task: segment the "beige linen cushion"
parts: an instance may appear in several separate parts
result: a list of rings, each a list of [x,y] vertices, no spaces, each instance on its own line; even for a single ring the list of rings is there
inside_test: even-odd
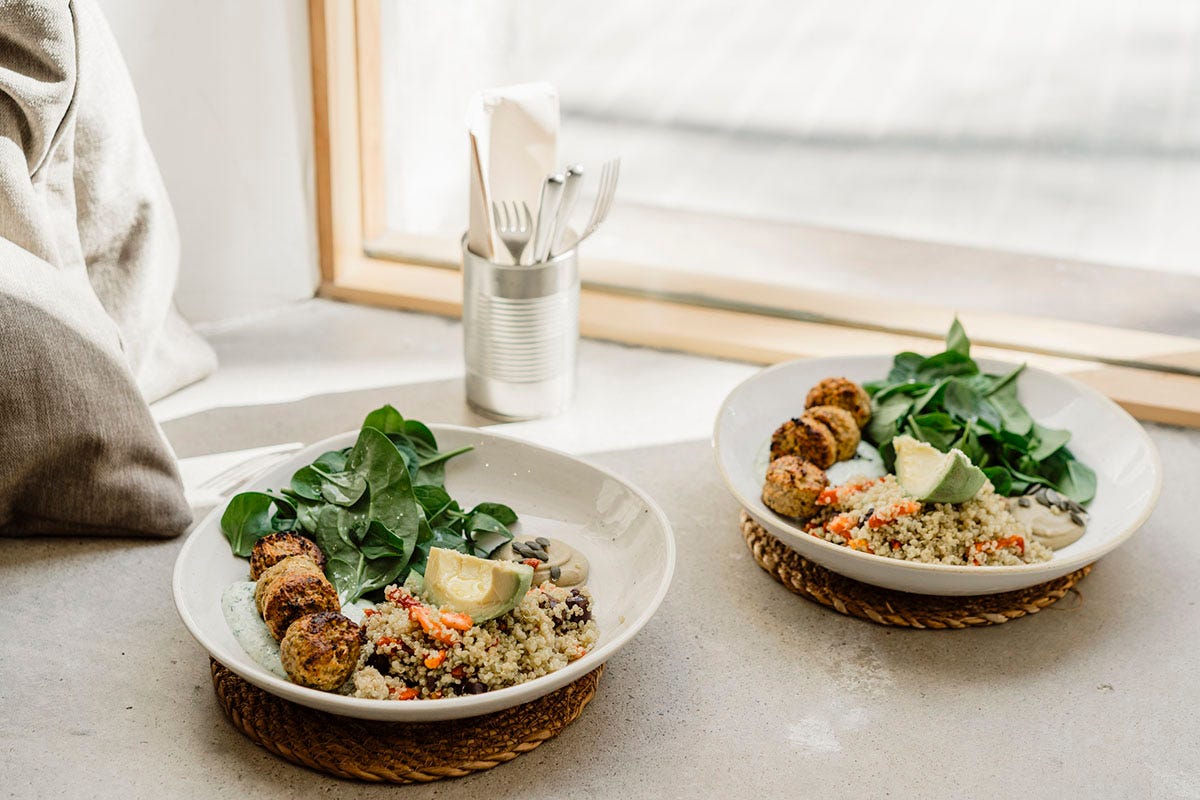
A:
[[[121,353],[116,326],[84,283],[64,279],[57,269],[10,242],[0,240],[0,535],[89,533],[172,536],[183,532],[192,521],[173,455],[154,422]]]
[[[173,456],[145,403],[205,376],[216,366],[213,352],[184,322],[172,305],[179,260],[178,234],[163,183],[144,135],[132,83],[108,27],[92,0],[0,0],[0,534],[93,532],[166,536],[180,534],[191,521]]]

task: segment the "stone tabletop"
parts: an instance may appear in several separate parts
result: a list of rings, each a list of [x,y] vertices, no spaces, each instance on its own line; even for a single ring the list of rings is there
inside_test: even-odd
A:
[[[508,765],[461,780],[400,788],[350,784],[283,762],[247,740],[225,720],[213,696],[206,654],[185,631],[173,608],[169,574],[182,541],[38,539],[0,541],[0,711],[0,797],[578,797],[930,797],[975,796],[1200,798],[1200,684],[1195,677],[1200,649],[1200,538],[1189,520],[1200,457],[1200,433],[1151,426],[1166,469],[1162,498],[1152,518],[1130,542],[1100,562],[1074,595],[1040,614],[993,628],[944,632],[893,630],[839,615],[788,593],[755,565],[737,531],[737,505],[719,483],[704,430],[648,429],[646,420],[619,421],[639,404],[615,388],[631,376],[676,375],[700,408],[671,415],[647,410],[650,420],[711,416],[719,399],[751,367],[591,343],[586,346],[581,390],[606,395],[613,446],[568,438],[604,402],[585,398],[563,421],[507,427],[532,439],[556,439],[640,485],[659,501],[674,525],[679,551],[675,580],[659,614],[609,664],[593,704],[564,734]],[[380,392],[407,413],[437,421],[472,423],[454,375],[432,375],[400,385],[365,381],[351,391],[285,401],[315,438],[353,426]],[[228,449],[284,442],[297,433],[284,413],[261,397],[235,406],[188,410],[185,397],[159,416],[185,460]],[[391,314],[387,321],[409,331],[445,322]],[[239,374],[238,351],[225,349],[226,369]]]

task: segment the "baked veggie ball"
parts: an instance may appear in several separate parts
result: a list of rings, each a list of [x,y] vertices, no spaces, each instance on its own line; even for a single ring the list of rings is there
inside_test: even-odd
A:
[[[862,428],[871,418],[871,401],[866,392],[857,384],[844,377],[830,377],[824,379],[811,389],[806,399],[806,408],[829,405],[844,409],[852,414],[858,427]]]
[[[324,611],[340,611],[340,604],[337,592],[314,561],[305,554],[285,558],[264,571],[258,580],[255,592],[256,606],[272,634],[277,640],[282,639],[291,623],[300,617]]]
[[[298,555],[307,555],[316,563],[317,567],[323,570],[325,565],[325,556],[313,541],[297,533],[291,532],[279,532],[262,537],[253,546],[250,558],[250,579],[257,581],[265,570],[287,557]]]
[[[772,435],[770,454],[773,460],[786,455],[796,456],[803,460],[808,461],[823,469],[832,465],[838,458],[838,445],[833,433],[824,423],[807,413],[785,422]]]
[[[813,417],[825,425],[833,433],[837,446],[836,461],[843,461],[854,457],[861,439],[860,430],[852,414],[844,409],[834,406],[814,406],[806,411],[805,415]]]
[[[357,665],[364,636],[363,630],[351,620],[337,612],[327,611],[303,616],[295,620],[288,628],[281,642],[280,655],[284,669],[293,682],[316,689],[329,691],[338,689],[347,681]]]
[[[792,455],[786,455],[772,461],[768,467],[761,498],[767,507],[780,514],[792,517],[807,518],[815,515],[817,508],[816,500],[828,484],[827,477],[823,470],[811,463]]]

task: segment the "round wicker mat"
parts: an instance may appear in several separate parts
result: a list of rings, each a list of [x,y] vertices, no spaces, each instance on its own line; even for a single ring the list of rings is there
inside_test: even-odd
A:
[[[844,614],[861,618],[883,625],[924,629],[958,629],[996,625],[1036,613],[1058,601],[1091,571],[1091,564],[1052,581],[1022,590],[997,594],[962,597],[949,597],[911,594],[868,585],[830,571],[806,559],[762,528],[743,509],[740,520],[742,534],[758,565],[794,593]]]
[[[337,716],[292,703],[249,684],[220,663],[211,660],[212,680],[220,704],[235,726],[250,739],[283,759],[343,778],[373,782],[420,783],[463,776],[493,768],[534,749],[563,730],[576,719],[595,694],[603,666],[572,683],[530,703],[483,716],[432,723],[383,723]]]

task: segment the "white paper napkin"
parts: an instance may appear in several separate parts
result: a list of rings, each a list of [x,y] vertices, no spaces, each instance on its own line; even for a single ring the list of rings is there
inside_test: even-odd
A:
[[[467,115],[467,125],[471,143],[470,215],[468,245],[472,251],[501,263],[512,263],[509,253],[493,229],[491,222],[491,202],[496,201],[526,202],[535,218],[542,180],[556,169],[559,120],[559,103],[556,89],[546,81],[516,85],[483,91],[473,99]],[[478,168],[474,162],[477,152]]]

